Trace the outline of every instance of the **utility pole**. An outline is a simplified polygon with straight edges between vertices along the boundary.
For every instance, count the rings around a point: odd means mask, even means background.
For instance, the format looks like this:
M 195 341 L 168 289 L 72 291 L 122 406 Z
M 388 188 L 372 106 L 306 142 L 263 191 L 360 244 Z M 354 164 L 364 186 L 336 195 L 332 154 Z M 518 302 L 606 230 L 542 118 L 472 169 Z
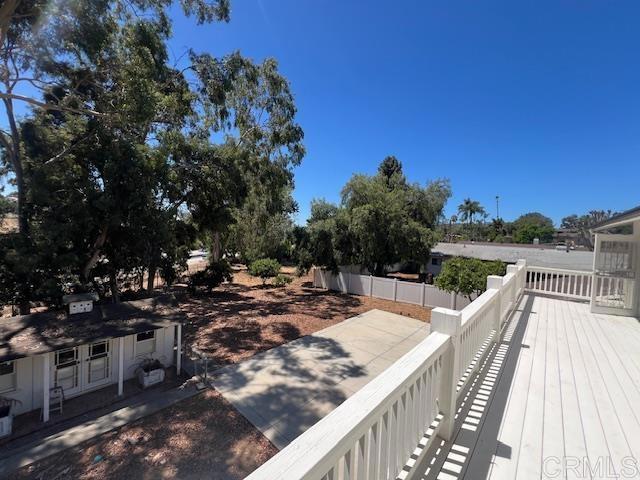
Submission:
M 496 195 L 496 218 L 498 219 L 500 218 L 499 211 L 499 195 Z

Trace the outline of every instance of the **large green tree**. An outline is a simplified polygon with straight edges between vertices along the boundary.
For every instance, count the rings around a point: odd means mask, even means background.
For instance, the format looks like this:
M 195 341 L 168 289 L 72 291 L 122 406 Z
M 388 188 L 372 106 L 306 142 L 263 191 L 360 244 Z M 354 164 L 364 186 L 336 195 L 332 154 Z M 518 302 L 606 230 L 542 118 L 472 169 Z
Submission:
M 436 240 L 434 228 L 451 193 L 449 182 L 445 180 L 437 180 L 424 187 L 417 184 L 410 184 L 402 172 L 401 163 L 389 156 L 382 163 L 376 176 L 354 175 L 342 190 L 340 206 L 335 206 L 322 202 L 314 202 L 308 225 L 312 244 L 315 244 L 313 254 L 315 263 L 335 269 L 338 265 L 349 264 L 361 265 L 377 275 L 383 275 L 387 267 L 398 262 L 413 262 L 421 264 L 427 261 L 431 248 Z
M 516 243 L 532 243 L 536 238 L 542 243 L 547 243 L 552 241 L 555 230 L 551 219 L 538 212 L 531 212 L 522 215 L 515 220 L 512 225 L 513 231 L 513 238 Z
M 166 43 L 170 36 L 169 1 L 136 0 L 126 1 L 71 1 L 65 15 L 51 15 L 54 2 L 23 2 L 8 13 L 2 10 L 5 62 L 12 66 L 17 54 L 25 55 L 24 66 L 42 96 L 24 97 L 15 93 L 13 71 L 1 70 L 6 91 L 1 92 L 10 126 L 15 118 L 11 104 L 22 100 L 33 105 L 33 116 L 2 134 L 2 159 L 16 185 L 21 229 L 15 236 L 3 239 L 0 255 L 7 259 L 30 259 L 24 266 L 3 261 L 2 299 L 19 303 L 23 312 L 40 294 L 43 283 L 57 281 L 58 288 L 68 283 L 67 276 L 87 286 L 107 278 L 113 299 L 117 299 L 119 276 L 132 274 L 152 279 L 158 267 L 167 272 L 168 258 L 181 264 L 187 244 L 196 231 L 208 236 L 224 231 L 234 220 L 234 211 L 241 207 L 253 182 L 276 178 L 287 186 L 292 183 L 292 169 L 303 157 L 302 131 L 295 121 L 295 107 L 288 83 L 278 72 L 276 62 L 269 59 L 259 65 L 235 52 L 221 59 L 190 51 L 187 66 L 179 69 L 169 64 Z M 198 22 L 228 19 L 228 2 L 181 1 L 186 14 L 196 16 Z

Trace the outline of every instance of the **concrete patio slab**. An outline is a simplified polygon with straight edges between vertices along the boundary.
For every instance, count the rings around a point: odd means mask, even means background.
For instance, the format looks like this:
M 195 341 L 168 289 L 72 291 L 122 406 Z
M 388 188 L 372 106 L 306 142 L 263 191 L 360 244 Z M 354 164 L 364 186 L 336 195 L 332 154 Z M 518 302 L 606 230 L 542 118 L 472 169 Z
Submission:
M 372 310 L 315 333 L 257 355 L 243 362 L 214 371 L 212 384 L 218 391 L 277 447 L 281 449 L 378 375 L 415 346 L 428 335 L 430 325 L 418 320 L 378 310 Z

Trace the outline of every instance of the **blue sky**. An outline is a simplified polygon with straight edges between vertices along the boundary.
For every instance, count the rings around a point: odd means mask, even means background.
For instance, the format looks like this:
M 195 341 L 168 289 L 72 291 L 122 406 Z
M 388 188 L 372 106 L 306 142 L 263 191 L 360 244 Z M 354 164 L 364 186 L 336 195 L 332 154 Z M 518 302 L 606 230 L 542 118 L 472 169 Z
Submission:
M 437 177 L 450 177 L 454 194 L 446 209 L 449 216 L 467 195 L 482 202 L 493 216 L 496 194 L 501 196 L 500 214 L 509 220 L 526 211 L 539 210 L 558 222 L 563 216 L 596 208 L 627 209 L 639 203 L 640 170 L 640 2 L 575 0 L 529 1 L 406 1 L 398 2 L 315 0 L 234 0 L 230 24 L 194 27 L 192 22 L 177 20 L 172 48 L 177 56 L 188 46 L 220 55 L 236 49 L 256 60 L 275 56 L 295 95 L 309 153 L 296 173 L 295 197 L 300 207 L 298 222 L 307 219 L 310 199 L 320 196 L 337 202 L 341 188 L 354 172 L 373 173 L 385 155 L 395 154 L 403 163 L 409 179 L 422 183 Z
M 374 173 L 380 160 L 391 153 L 400 159 L 410 180 L 422 183 L 438 177 L 450 178 L 454 191 L 445 213 L 450 216 L 465 197 L 477 199 L 495 216 L 495 195 L 500 195 L 500 216 L 510 220 L 527 211 L 541 211 L 558 222 L 563 216 L 598 208 L 623 210 L 639 204 L 640 158 L 640 5 L 639 1 L 542 0 L 530 1 L 456 0 L 399 2 L 316 0 L 232 0 L 231 23 L 197 26 L 174 8 L 174 38 L 169 46 L 177 59 L 189 48 L 221 55 L 237 50 L 259 62 L 266 57 L 276 58 L 295 95 L 308 154 L 295 173 L 295 196 L 300 208 L 296 221 L 305 222 L 312 197 L 338 201 L 340 190 L 353 173 Z

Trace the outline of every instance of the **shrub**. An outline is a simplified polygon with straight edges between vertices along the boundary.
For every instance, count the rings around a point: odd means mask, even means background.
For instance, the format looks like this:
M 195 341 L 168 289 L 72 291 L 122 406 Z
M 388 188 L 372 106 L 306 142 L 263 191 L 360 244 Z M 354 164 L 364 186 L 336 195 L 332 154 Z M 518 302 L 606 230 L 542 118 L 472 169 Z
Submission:
M 262 258 L 264 259 L 259 259 L 251 263 L 248 270 L 250 275 L 261 278 L 264 286 L 268 278 L 276 277 L 279 273 L 281 266 L 276 260 L 268 258 Z
M 291 283 L 293 279 L 290 276 L 282 274 L 278 274 L 275 278 L 273 284 L 278 287 L 283 287 Z
M 300 277 L 306 275 L 309 271 L 313 265 L 313 258 L 310 252 L 305 249 L 301 249 L 297 255 L 297 259 L 296 274 Z
M 473 258 L 454 257 L 444 262 L 442 270 L 435 280 L 435 285 L 439 288 L 448 292 L 453 292 L 464 295 L 471 300 L 473 295 L 477 296 L 484 292 L 486 288 L 486 279 L 488 275 L 504 275 L 506 268 L 505 264 L 500 261 L 484 261 Z
M 231 267 L 229 263 L 225 260 L 221 260 L 217 262 L 212 262 L 207 266 L 205 270 L 200 271 L 193 274 L 190 279 L 189 284 L 191 291 L 195 291 L 199 287 L 203 287 L 209 292 L 214 288 L 220 285 L 224 281 L 231 281 L 233 278 Z

